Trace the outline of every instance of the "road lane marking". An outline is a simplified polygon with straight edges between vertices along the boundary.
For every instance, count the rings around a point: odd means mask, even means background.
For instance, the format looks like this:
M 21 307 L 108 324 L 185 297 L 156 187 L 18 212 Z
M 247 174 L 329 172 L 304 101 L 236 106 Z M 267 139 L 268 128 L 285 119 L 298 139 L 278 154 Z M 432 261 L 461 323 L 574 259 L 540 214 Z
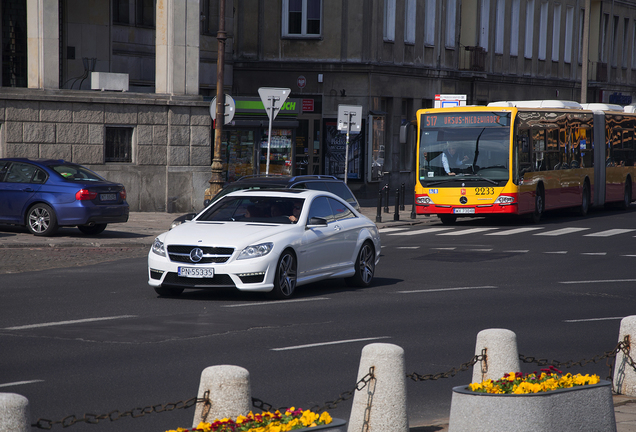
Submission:
M 398 291 L 398 293 L 406 294 L 415 293 L 439 292 L 450 291 L 466 290 L 487 289 L 494 289 L 498 287 L 494 286 L 478 286 L 476 287 L 464 287 L 448 288 L 434 289 L 418 290 L 402 291 Z
M 235 307 L 258 306 L 271 305 L 276 304 L 280 304 L 284 303 L 285 304 L 299 302 L 317 301 L 322 300 L 328 300 L 331 298 L 322 298 L 317 298 L 300 299 L 288 300 L 270 301 L 266 302 L 246 303 L 240 304 L 224 305 L 220 307 L 230 308 Z
M 438 232 L 450 230 L 454 229 L 452 228 L 444 228 L 438 227 L 436 228 L 429 228 L 423 229 L 404 232 L 399 232 L 391 234 L 387 235 L 394 236 L 408 236 Z
M 399 231 L 403 231 L 409 229 L 405 227 L 393 227 L 391 228 L 382 228 L 378 231 L 380 231 L 380 233 L 385 233 Z
M 44 382 L 44 380 L 31 380 L 29 381 L 22 381 L 14 382 L 10 383 L 0 384 L 0 388 L 5 387 L 9 387 L 21 385 L 36 383 L 40 382 Z
M 565 251 L 553 251 L 549 252 L 544 252 L 544 254 L 566 254 L 569 252 Z
M 300 349 L 332 345 L 349 343 L 365 341 L 384 339 L 390 338 L 388 335 L 383 337 L 377 337 L 354 339 L 344 340 L 327 342 L 310 344 L 300 345 L 287 347 L 277 348 L 272 348 L 271 351 L 280 351 Z
M 446 235 L 449 236 L 455 236 L 471 234 L 488 231 L 497 229 L 499 228 L 473 228 L 471 229 L 466 229 L 458 231 L 447 233 L 437 234 L 440 236 Z
M 588 230 L 590 228 L 583 228 L 569 227 L 571 228 L 566 228 L 545 232 L 534 234 L 536 236 L 557 236 L 564 235 L 577 232 L 582 231 Z
M 123 315 L 121 316 L 93 318 L 76 320 L 53 322 L 36 324 L 19 326 L 5 328 L 2 330 L 19 330 L 37 328 L 54 326 L 84 323 L 101 321 L 118 319 L 133 318 L 138 317 L 135 315 Z
M 467 249 L 467 251 L 474 252 L 488 252 L 494 250 L 491 248 L 486 248 L 484 249 Z
M 558 283 L 565 284 L 580 284 L 601 283 L 613 283 L 632 282 L 636 282 L 636 279 L 610 279 L 606 280 L 593 280 L 571 281 L 562 281 Z
M 530 251 L 528 250 L 505 250 L 504 253 L 527 253 Z
M 611 229 L 609 230 L 603 231 L 595 233 L 589 234 L 584 235 L 584 236 L 591 237 L 607 237 L 625 233 L 635 231 L 635 229 Z
M 485 234 L 485 235 L 492 236 L 503 236 L 517 234 L 536 230 L 543 229 L 545 229 L 542 227 L 529 227 L 525 228 L 519 228 L 498 232 Z
M 430 248 L 433 250 L 456 250 L 456 247 L 440 247 L 438 248 Z
M 609 317 L 605 318 L 594 318 L 588 319 L 568 320 L 563 320 L 563 322 L 567 323 L 586 322 L 598 321 L 611 320 L 621 320 L 625 317 Z
M 396 249 L 418 249 L 421 247 L 419 246 L 398 246 L 400 247 L 396 247 Z
M 599 256 L 604 256 L 608 254 L 605 252 L 590 252 L 588 253 L 581 253 L 582 255 Z

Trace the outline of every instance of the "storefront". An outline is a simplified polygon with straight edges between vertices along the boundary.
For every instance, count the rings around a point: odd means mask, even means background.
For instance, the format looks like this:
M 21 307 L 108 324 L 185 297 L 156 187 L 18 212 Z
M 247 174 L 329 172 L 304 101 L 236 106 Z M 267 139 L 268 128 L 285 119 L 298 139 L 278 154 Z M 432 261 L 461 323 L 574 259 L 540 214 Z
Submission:
M 230 182 L 247 175 L 266 174 L 269 121 L 262 102 L 260 98 L 248 97 L 236 97 L 235 101 L 236 109 L 234 119 L 223 127 L 221 150 L 221 157 L 223 164 L 224 180 Z M 299 124 L 297 117 L 301 111 L 300 101 L 295 99 L 288 99 L 283 105 L 272 125 L 272 136 L 270 141 L 269 162 L 269 173 L 290 175 L 296 172 L 296 165 L 295 150 L 296 134 Z

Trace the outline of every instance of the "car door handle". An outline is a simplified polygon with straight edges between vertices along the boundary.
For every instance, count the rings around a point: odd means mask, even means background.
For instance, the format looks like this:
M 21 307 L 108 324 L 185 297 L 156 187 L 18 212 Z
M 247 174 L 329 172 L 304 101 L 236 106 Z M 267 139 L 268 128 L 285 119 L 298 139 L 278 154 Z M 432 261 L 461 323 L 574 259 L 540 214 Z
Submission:
M 29 187 L 24 189 L 21 191 L 27 192 L 31 192 L 35 191 L 31 188 Z
M 337 231 L 340 231 L 342 229 L 340 225 L 334 225 L 334 229 Z

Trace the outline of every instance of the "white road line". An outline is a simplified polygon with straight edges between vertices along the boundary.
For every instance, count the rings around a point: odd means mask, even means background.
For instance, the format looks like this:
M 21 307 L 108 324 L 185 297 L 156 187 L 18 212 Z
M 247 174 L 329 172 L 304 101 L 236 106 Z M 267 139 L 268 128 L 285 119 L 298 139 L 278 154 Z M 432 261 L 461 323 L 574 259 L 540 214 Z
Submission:
M 390 228 L 382 228 L 378 231 L 380 231 L 380 233 L 385 233 L 399 231 L 403 231 L 407 229 L 409 229 L 405 227 L 394 227 Z
M 558 236 L 577 232 L 582 231 L 588 230 L 590 228 L 583 228 L 569 227 L 571 228 L 566 228 L 545 232 L 535 234 L 533 235 L 540 236 Z
M 636 279 L 615 279 L 611 280 L 594 280 L 572 281 L 562 281 L 558 283 L 565 284 L 580 284 L 601 283 L 611 283 L 632 282 L 636 282 Z
M 433 250 L 456 250 L 456 247 L 440 247 L 438 248 L 430 248 Z
M 491 248 L 487 248 L 485 249 L 467 249 L 467 251 L 474 252 L 488 252 L 494 250 Z
M 411 231 L 403 232 L 399 232 L 391 234 L 388 235 L 392 236 L 410 236 L 415 235 L 432 233 L 436 232 L 445 231 L 453 229 L 454 228 L 443 228 L 440 227 L 436 228 L 429 228 Z
M 566 254 L 569 252 L 565 251 L 553 251 L 549 252 L 544 252 L 544 254 Z
M 498 287 L 494 286 L 478 286 L 476 287 L 463 287 L 449 288 L 435 289 L 421 290 L 401 291 L 397 292 L 403 294 L 418 293 L 436 292 L 453 291 L 465 290 L 488 289 L 494 289 Z
M 563 320 L 563 322 L 567 323 L 586 322 L 598 321 L 613 320 L 621 320 L 625 317 L 609 317 L 605 318 L 596 318 L 588 319 L 568 320 Z
M 277 348 L 272 348 L 271 351 L 281 351 L 299 349 L 316 347 L 340 344 L 357 342 L 373 340 L 386 339 L 391 337 L 385 336 L 383 337 L 376 337 L 355 339 L 335 341 L 319 343 L 311 344 L 300 345 L 287 347 Z
M 511 235 L 532 231 L 541 229 L 545 229 L 542 227 L 529 227 L 525 228 L 519 228 L 498 232 L 485 234 L 485 235 L 492 236 L 502 236 Z
M 467 229 L 459 231 L 456 231 L 448 233 L 436 234 L 440 236 L 444 235 L 455 236 L 471 234 L 488 231 L 497 229 L 499 228 L 474 228 L 470 229 Z
M 504 253 L 527 253 L 530 251 L 528 250 L 505 250 Z
M 418 249 L 421 247 L 419 246 L 399 246 L 401 247 L 396 247 L 396 249 Z
M 595 233 L 589 234 L 584 235 L 584 236 L 593 237 L 607 237 L 611 236 L 625 233 L 635 231 L 635 229 L 612 229 L 608 230 Z
M 634 254 L 630 255 L 622 255 L 620 256 L 627 257 L 636 257 L 636 255 L 632 255 Z
M 259 302 L 253 303 L 237 304 L 227 305 L 221 306 L 227 308 L 237 307 L 256 306 L 261 306 L 279 304 L 285 303 L 284 304 L 299 302 L 317 301 L 322 300 L 328 300 L 331 298 L 322 298 L 317 298 L 300 299 L 290 300 L 281 300 L 277 301 Z
M 76 320 L 53 322 L 36 324 L 19 326 L 5 328 L 2 330 L 17 330 L 37 328 L 54 326 L 74 324 L 101 321 L 118 319 L 133 318 L 138 317 L 135 315 L 123 315 L 121 316 L 93 318 Z
M 31 380 L 29 381 L 22 381 L 14 382 L 10 383 L 0 384 L 0 388 L 5 387 L 9 387 L 21 385 L 36 383 L 40 382 L 44 382 L 44 380 Z
M 597 256 L 604 256 L 608 254 L 605 252 L 590 252 L 588 253 L 581 253 L 582 255 Z

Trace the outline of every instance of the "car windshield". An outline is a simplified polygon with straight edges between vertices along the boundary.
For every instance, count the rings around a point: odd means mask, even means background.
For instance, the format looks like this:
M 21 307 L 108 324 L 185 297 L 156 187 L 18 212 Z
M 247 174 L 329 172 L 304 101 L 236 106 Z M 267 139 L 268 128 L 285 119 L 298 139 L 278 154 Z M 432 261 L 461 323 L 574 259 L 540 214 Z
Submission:
M 104 179 L 95 173 L 83 167 L 76 165 L 71 165 L 62 164 L 58 165 L 52 165 L 49 167 L 60 175 L 67 181 L 75 182 L 84 181 L 106 181 Z
M 303 205 L 304 199 L 294 198 L 249 196 L 233 197 L 226 196 L 201 214 L 196 220 L 199 221 L 227 221 L 287 224 L 297 221 L 299 215 Z

